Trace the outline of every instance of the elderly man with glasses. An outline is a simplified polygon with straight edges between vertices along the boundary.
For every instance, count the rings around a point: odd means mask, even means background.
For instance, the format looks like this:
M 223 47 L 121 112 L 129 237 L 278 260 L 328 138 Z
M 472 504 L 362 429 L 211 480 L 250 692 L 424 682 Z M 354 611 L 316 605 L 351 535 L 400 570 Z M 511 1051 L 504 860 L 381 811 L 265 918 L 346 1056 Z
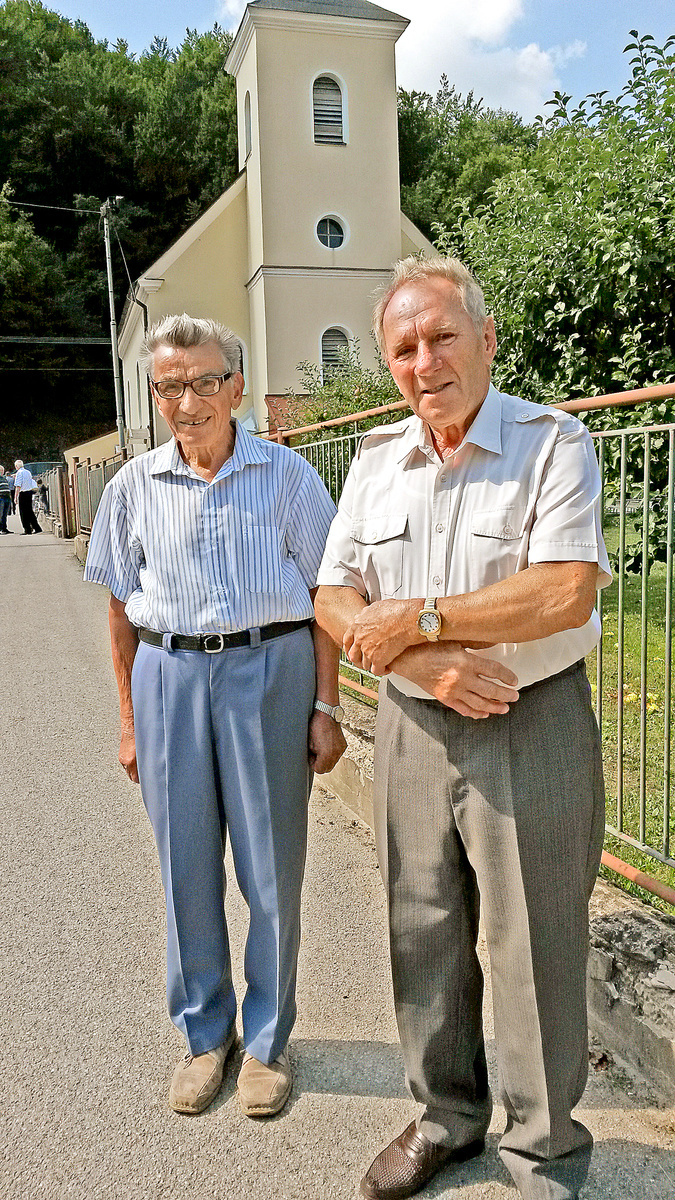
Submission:
M 112 657 L 119 690 L 121 722 L 120 763 L 140 787 L 157 843 L 166 898 L 168 1002 L 171 1019 L 187 1040 L 187 1052 L 174 1071 L 168 1100 L 176 1112 L 197 1113 L 208 1107 L 220 1089 L 226 1060 L 235 1042 L 236 1007 L 224 910 L 223 849 L 229 833 L 238 884 L 251 913 L 244 965 L 247 988 L 241 1009 L 245 1052 L 237 1087 L 244 1112 L 251 1117 L 269 1116 L 283 1108 L 293 1084 L 286 1046 L 296 1017 L 295 991 L 309 791 L 313 772 L 329 771 L 344 750 L 337 680 L 337 650 L 313 621 L 314 581 L 335 507 L 314 469 L 294 451 L 253 437 L 231 417 L 242 398 L 241 349 L 237 338 L 222 325 L 184 315 L 163 318 L 145 337 L 144 356 L 157 406 L 174 436 L 168 443 L 128 462 L 105 488 L 92 531 L 84 578 L 109 586 Z

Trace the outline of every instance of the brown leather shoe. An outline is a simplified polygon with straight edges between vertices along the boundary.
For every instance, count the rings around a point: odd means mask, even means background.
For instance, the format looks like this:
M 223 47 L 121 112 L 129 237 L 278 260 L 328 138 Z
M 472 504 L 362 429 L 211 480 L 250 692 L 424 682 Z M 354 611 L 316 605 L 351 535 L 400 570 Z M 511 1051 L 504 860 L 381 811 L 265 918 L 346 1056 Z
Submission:
M 476 1140 L 458 1148 L 450 1148 L 432 1142 L 418 1131 L 414 1121 L 376 1157 L 363 1178 L 360 1187 L 361 1193 L 370 1200 L 402 1200 L 416 1193 L 446 1164 L 463 1162 L 481 1153 L 484 1148 L 484 1140 Z

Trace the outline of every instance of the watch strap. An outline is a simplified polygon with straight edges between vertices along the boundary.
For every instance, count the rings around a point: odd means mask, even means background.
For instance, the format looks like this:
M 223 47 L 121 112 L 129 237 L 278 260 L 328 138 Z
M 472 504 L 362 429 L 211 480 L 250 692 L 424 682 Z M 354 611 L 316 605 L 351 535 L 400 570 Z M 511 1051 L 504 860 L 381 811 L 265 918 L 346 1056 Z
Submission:
M 332 706 L 327 703 L 320 700 L 314 700 L 314 709 L 322 712 L 329 716 L 339 724 L 341 723 L 345 712 L 340 704 Z

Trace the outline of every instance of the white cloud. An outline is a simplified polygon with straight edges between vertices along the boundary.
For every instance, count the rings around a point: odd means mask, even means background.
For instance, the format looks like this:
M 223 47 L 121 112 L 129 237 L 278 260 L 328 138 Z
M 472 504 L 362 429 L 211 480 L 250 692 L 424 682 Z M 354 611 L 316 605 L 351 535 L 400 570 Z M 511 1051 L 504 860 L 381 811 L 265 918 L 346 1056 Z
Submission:
M 244 11 L 246 7 L 247 0 L 219 0 L 218 4 L 217 19 L 220 24 L 227 30 L 235 31 L 239 24 Z
M 559 46 L 551 48 L 550 53 L 556 66 L 560 68 L 564 67 L 572 60 L 584 57 L 587 51 L 587 43 L 583 41 L 577 40 L 564 46 Z
M 419 41 L 446 40 L 450 38 L 476 39 L 486 44 L 499 44 L 507 34 L 513 25 L 523 14 L 523 0 L 480 0 L 471 4 L 464 0 L 402 0 L 398 3 L 394 0 L 391 9 L 411 19 L 411 26 L 405 35 L 406 39 L 412 37 Z
M 471 90 L 488 105 L 517 111 L 528 121 L 544 110 L 544 104 L 561 85 L 559 73 L 569 61 L 584 56 L 586 44 L 580 41 L 544 48 L 535 43 L 518 46 L 517 26 L 524 13 L 524 0 L 379 0 L 380 5 L 408 17 L 411 23 L 397 45 L 397 81 L 408 90 L 436 92 L 442 73 L 464 96 Z M 220 21 L 227 29 L 236 29 L 246 6 L 245 0 L 218 0 Z
M 534 43 L 518 47 L 517 25 L 524 12 L 521 0 L 486 0 L 470 5 L 464 0 L 401 0 L 392 7 L 411 19 L 411 24 L 397 46 L 397 71 L 399 83 L 406 88 L 435 93 L 442 72 L 462 94 L 472 91 L 489 106 L 516 110 L 528 121 L 544 109 L 544 104 L 560 86 L 559 70 L 572 59 L 583 55 L 586 45 L 578 41 L 566 46 L 542 47 Z

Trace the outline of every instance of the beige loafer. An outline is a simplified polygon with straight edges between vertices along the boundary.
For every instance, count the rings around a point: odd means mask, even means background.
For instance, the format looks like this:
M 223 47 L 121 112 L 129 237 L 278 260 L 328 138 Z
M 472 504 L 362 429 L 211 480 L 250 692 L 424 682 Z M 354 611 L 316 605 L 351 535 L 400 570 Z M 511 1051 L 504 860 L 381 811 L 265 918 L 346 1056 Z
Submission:
M 186 1054 L 177 1064 L 172 1078 L 169 1095 L 169 1104 L 174 1111 L 181 1113 L 196 1114 L 205 1110 L 215 1098 L 221 1088 L 225 1064 L 229 1054 L 236 1042 L 236 1031 L 234 1027 L 221 1046 L 200 1055 Z
M 246 1052 L 237 1082 L 240 1103 L 244 1113 L 250 1117 L 263 1117 L 273 1115 L 281 1110 L 289 1097 L 292 1086 L 292 1071 L 287 1053 L 283 1052 L 276 1060 L 269 1064 L 264 1064 Z

